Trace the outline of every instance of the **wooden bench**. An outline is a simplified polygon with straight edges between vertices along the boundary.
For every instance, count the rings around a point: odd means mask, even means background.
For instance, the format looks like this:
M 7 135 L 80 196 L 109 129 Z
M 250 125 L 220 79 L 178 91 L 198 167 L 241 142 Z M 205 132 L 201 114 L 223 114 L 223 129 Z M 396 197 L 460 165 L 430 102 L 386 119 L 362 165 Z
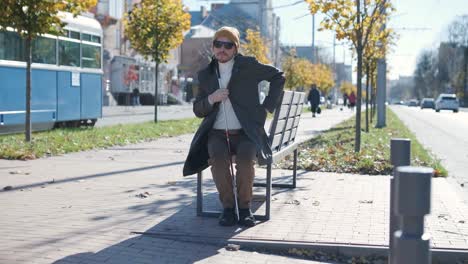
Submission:
M 282 97 L 281 102 L 276 108 L 274 112 L 274 118 L 270 124 L 269 133 L 269 141 L 273 154 L 271 160 L 267 160 L 259 159 L 259 165 L 266 165 L 266 183 L 254 183 L 254 186 L 266 187 L 265 208 L 265 215 L 255 215 L 256 219 L 261 220 L 270 220 L 271 187 L 288 188 L 296 188 L 297 152 L 298 144 L 295 140 L 305 97 L 305 92 L 284 91 Z M 293 167 L 292 182 L 289 184 L 272 184 L 271 175 L 272 165 L 282 160 L 293 152 Z M 221 212 L 208 211 L 204 211 L 203 206 L 203 172 L 199 172 L 197 179 L 197 216 L 218 217 Z M 235 156 L 232 160 L 235 161 Z

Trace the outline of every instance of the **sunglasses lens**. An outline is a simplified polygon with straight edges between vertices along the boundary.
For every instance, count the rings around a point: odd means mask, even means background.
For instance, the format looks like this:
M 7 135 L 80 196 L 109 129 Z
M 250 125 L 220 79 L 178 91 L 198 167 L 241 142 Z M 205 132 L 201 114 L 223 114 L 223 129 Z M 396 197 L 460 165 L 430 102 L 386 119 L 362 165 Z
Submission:
M 232 49 L 234 45 L 233 43 L 224 43 L 224 47 L 227 49 Z
M 214 43 L 214 47 L 219 48 L 221 48 L 223 44 L 222 42 L 218 41 L 214 41 L 213 45 Z
M 227 49 L 232 49 L 234 47 L 234 43 L 230 42 L 216 41 L 214 41 L 213 44 L 215 48 L 221 48 L 223 46 Z

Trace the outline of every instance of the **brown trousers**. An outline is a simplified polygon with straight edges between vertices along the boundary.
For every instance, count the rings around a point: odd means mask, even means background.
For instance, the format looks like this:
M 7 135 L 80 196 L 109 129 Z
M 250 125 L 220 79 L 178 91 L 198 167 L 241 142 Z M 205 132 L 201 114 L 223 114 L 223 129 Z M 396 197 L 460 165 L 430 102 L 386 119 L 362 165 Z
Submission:
M 238 196 L 237 194 L 239 208 L 243 209 L 250 208 L 250 204 L 252 199 L 252 193 L 254 177 L 255 173 L 254 168 L 257 153 L 255 145 L 242 130 L 240 133 L 229 135 L 231 150 L 232 154 L 236 155 L 236 161 L 235 168 Z M 235 204 L 232 183 L 232 178 L 230 171 L 229 155 L 225 133 L 224 131 L 212 130 L 209 135 L 208 140 L 208 150 L 210 158 L 209 162 L 214 180 L 219 194 L 219 198 L 224 208 L 234 208 Z

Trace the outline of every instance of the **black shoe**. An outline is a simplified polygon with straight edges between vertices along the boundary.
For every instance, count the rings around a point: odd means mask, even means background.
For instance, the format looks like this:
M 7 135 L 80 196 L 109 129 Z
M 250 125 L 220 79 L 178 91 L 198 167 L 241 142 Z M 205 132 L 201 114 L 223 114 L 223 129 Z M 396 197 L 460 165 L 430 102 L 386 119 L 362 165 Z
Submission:
M 245 209 L 239 209 L 239 224 L 243 226 L 250 227 L 252 227 L 256 225 L 254 216 L 253 215 L 249 208 Z
M 222 226 L 232 226 L 236 224 L 236 218 L 234 209 L 230 208 L 225 208 L 219 219 L 219 224 Z

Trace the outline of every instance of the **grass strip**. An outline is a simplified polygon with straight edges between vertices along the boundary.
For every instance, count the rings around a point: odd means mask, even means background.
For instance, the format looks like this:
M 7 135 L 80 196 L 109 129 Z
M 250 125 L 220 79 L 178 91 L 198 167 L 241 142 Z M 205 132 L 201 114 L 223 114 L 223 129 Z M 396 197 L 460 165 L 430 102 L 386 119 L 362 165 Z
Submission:
M 358 154 L 354 152 L 355 140 L 355 117 L 343 122 L 314 138 L 306 142 L 302 143 L 299 147 L 298 164 L 298 168 L 310 171 L 317 171 L 347 173 L 378 175 L 384 175 L 391 174 L 393 168 L 390 162 L 390 142 L 391 138 L 409 138 L 411 141 L 411 164 L 414 166 L 424 166 L 433 168 L 435 177 L 443 177 L 447 176 L 447 172 L 438 159 L 421 145 L 417 140 L 415 136 L 391 110 L 387 108 L 387 126 L 383 128 L 375 128 L 374 124 L 370 124 L 368 133 L 362 131 L 361 136 L 361 150 Z M 279 167 L 292 169 L 292 157 L 288 157 Z M 361 128 L 365 129 L 365 116 L 363 111 Z
M 0 137 L 0 158 L 5 159 L 18 159 L 22 160 L 33 159 L 48 156 L 53 156 L 67 153 L 125 145 L 154 140 L 161 137 L 168 137 L 195 132 L 202 120 L 194 117 L 189 119 L 162 121 L 157 123 L 151 122 L 139 123 L 96 128 L 80 128 L 58 129 L 42 132 L 37 132 L 33 133 L 33 139 L 30 143 L 24 142 L 24 134 L 4 135 Z

